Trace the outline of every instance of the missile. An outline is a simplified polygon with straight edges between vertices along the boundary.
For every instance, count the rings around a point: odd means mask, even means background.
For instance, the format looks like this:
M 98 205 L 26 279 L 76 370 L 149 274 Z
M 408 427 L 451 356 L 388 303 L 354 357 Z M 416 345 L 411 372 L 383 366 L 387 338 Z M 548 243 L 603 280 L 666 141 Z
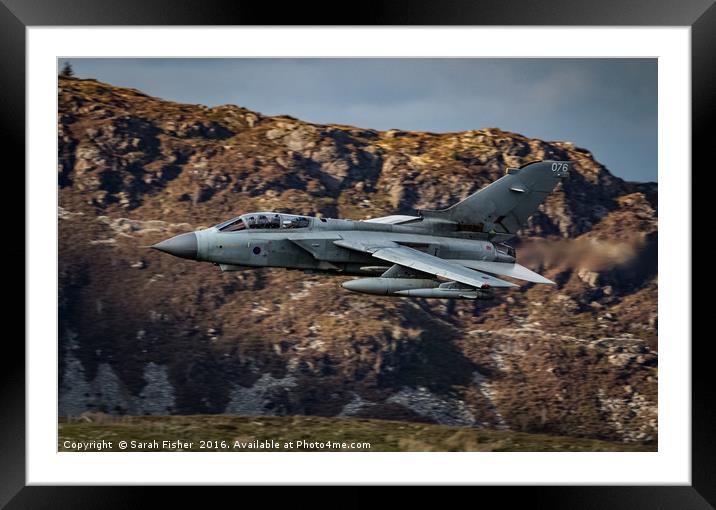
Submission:
M 393 278 L 370 277 L 351 280 L 343 283 L 342 287 L 350 291 L 369 294 L 382 295 L 391 295 L 398 291 L 406 290 L 432 288 L 438 287 L 439 283 L 435 280 L 425 279 Z
M 413 297 L 453 299 L 488 299 L 492 297 L 489 291 L 462 286 L 453 282 L 440 283 L 436 280 L 426 279 L 369 277 L 352 280 L 343 283 L 342 287 L 350 291 L 369 294 Z
M 452 299 L 490 299 L 493 297 L 491 293 L 481 290 L 475 289 L 471 290 L 467 289 L 452 289 L 435 288 L 431 289 L 412 289 L 393 292 L 393 295 L 413 297 L 433 298 Z

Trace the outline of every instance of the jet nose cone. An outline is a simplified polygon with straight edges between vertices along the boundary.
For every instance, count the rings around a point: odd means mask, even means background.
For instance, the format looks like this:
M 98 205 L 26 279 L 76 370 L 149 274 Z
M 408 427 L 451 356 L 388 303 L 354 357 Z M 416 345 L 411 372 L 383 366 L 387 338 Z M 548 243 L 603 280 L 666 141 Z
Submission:
M 198 246 L 196 234 L 192 232 L 179 235 L 153 245 L 151 248 L 179 257 L 189 259 L 196 259 Z

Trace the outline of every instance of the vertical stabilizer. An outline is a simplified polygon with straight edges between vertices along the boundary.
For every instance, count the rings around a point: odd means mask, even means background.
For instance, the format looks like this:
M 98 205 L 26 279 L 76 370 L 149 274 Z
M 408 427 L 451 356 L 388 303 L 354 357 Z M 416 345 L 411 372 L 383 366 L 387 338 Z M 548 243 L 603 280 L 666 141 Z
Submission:
M 531 162 L 517 169 L 509 169 L 506 175 L 458 203 L 446 209 L 438 211 L 422 211 L 425 218 L 437 218 L 443 221 L 450 221 L 463 225 L 475 226 L 477 231 L 515 234 L 553 190 L 561 179 L 568 175 L 570 163 L 563 161 L 548 161 Z

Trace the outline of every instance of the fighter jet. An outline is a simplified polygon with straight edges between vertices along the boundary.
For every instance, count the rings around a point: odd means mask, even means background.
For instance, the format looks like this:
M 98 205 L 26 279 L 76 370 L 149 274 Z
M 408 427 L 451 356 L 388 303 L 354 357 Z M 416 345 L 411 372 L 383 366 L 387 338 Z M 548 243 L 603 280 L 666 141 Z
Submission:
M 570 163 L 562 161 L 538 161 L 507 171 L 504 176 L 461 201 L 443 210 L 423 210 L 414 215 L 394 215 L 364 220 L 333 219 L 272 212 L 253 212 L 240 215 L 209 228 L 179 235 L 153 245 L 154 249 L 182 258 L 214 263 L 223 271 L 237 271 L 271 267 L 339 275 L 364 276 L 343 283 L 342 287 L 350 291 L 383 296 L 458 299 L 490 299 L 494 288 L 517 287 L 515 283 L 500 279 L 496 275 L 534 283 L 554 284 L 550 280 L 517 263 L 515 249 L 504 243 L 514 236 L 569 171 Z

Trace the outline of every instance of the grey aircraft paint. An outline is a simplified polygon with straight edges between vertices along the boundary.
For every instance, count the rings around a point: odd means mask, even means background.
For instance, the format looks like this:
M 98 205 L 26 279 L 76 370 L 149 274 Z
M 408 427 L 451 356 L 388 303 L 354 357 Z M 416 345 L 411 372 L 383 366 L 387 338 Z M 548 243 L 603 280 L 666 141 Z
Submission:
M 456 204 L 443 210 L 418 212 L 416 216 L 395 215 L 367 220 L 327 219 L 271 212 L 247 213 L 209 228 L 179 235 L 156 244 L 152 248 L 183 258 L 214 263 L 224 272 L 269 267 L 276 267 L 340 275 L 367 276 L 342 284 L 349 291 L 398 297 L 423 297 L 457 299 L 482 299 L 490 297 L 491 288 L 517 286 L 494 275 L 506 276 L 535 283 L 554 283 L 516 263 L 516 251 L 505 243 L 519 230 L 569 171 L 569 162 L 541 161 L 527 164 L 518 169 L 508 169 L 506 175 Z

